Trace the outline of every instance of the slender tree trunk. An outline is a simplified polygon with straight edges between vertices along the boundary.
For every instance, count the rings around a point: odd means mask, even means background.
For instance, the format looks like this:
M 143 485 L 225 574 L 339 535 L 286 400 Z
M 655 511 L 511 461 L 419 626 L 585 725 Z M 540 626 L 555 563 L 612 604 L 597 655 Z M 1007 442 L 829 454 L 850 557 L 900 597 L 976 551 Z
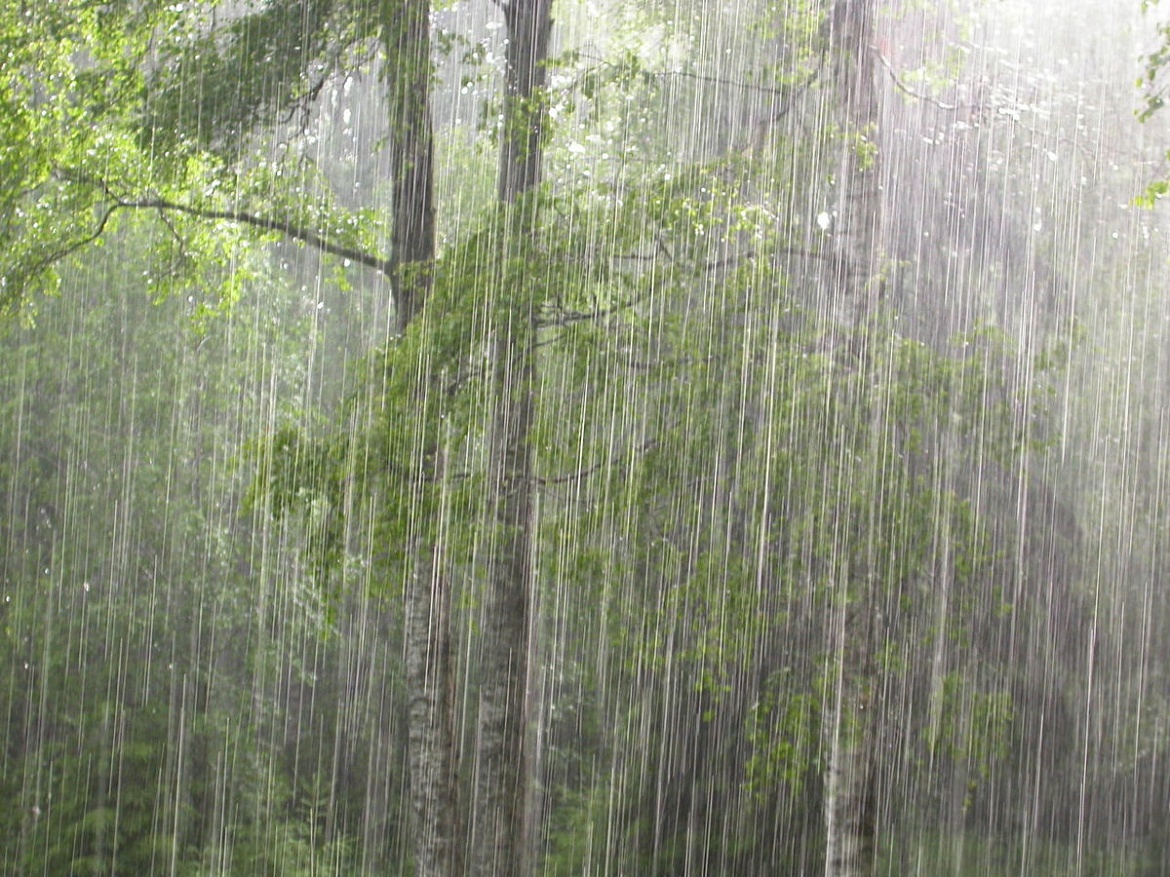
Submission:
M 442 545 L 435 545 L 428 563 L 419 557 L 407 587 L 405 663 L 409 702 L 408 715 L 408 747 L 415 874 L 419 877 L 450 877 L 458 872 L 459 851 L 455 842 L 455 787 L 453 718 L 454 696 L 450 643 L 450 589 L 443 567 Z
M 493 538 L 488 557 L 480 673 L 475 796 L 471 817 L 472 840 L 471 867 L 472 877 L 519 877 L 533 866 L 526 861 L 528 784 L 532 771 L 529 754 L 530 619 L 533 590 L 532 449 L 529 441 L 534 419 L 534 307 L 529 296 L 498 288 L 495 294 L 518 303 L 497 311 L 492 343 L 493 410 L 489 440 L 489 485 L 493 498 Z M 503 137 L 501 145 L 498 196 L 502 205 L 510 205 L 539 185 L 541 177 L 544 69 L 551 27 L 551 0 L 514 0 L 502 5 L 508 29 Z M 525 204 L 521 215 L 511 211 L 499 272 L 510 251 L 535 231 L 534 204 Z
M 412 564 L 405 592 L 405 666 L 408 702 L 408 754 L 415 874 L 419 877 L 454 877 L 460 869 L 455 834 L 457 804 L 454 727 L 454 677 L 452 663 L 449 578 L 446 573 L 440 522 L 423 522 L 421 532 L 412 536 Z M 435 250 L 435 224 L 433 138 L 430 99 L 432 73 L 429 26 L 429 0 L 381 0 L 381 22 L 388 67 L 386 75 L 390 98 L 393 217 L 390 280 L 394 284 L 396 328 L 400 335 L 420 311 L 430 291 Z M 429 475 L 420 459 L 414 477 L 421 492 Z
M 830 749 L 830 760 L 826 780 L 826 877 L 857 877 L 874 874 L 875 844 L 872 803 L 867 796 L 872 790 L 872 779 L 868 774 L 871 767 L 860 743 L 839 739 L 843 730 L 839 721 L 836 730 L 838 735 Z
M 830 14 L 829 30 L 842 140 L 837 178 L 837 215 L 832 239 L 833 273 L 828 284 L 837 318 L 861 331 L 881 296 L 880 238 L 882 219 L 878 142 L 879 104 L 874 26 L 875 0 L 837 0 Z M 873 682 L 873 644 L 867 616 L 875 610 L 872 576 L 865 576 L 860 595 L 851 593 L 848 572 L 842 572 L 832 624 L 836 674 L 831 706 L 827 712 L 826 740 L 829 756 L 825 780 L 826 877 L 867 877 L 875 873 L 876 808 L 874 751 L 875 728 L 870 727 L 879 710 L 869 699 Z

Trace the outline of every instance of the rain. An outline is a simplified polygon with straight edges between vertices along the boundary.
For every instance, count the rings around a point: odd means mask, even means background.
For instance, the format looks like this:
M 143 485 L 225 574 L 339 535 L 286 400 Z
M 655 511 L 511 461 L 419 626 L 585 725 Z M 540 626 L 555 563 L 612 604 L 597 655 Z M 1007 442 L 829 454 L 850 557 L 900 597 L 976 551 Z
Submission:
M 0 3 L 0 802 L 2 875 L 417 875 L 421 877 L 879 875 L 1146 877 L 1170 873 L 1170 246 L 1164 197 L 1170 192 L 1170 7 L 1152 0 L 217 0 Z

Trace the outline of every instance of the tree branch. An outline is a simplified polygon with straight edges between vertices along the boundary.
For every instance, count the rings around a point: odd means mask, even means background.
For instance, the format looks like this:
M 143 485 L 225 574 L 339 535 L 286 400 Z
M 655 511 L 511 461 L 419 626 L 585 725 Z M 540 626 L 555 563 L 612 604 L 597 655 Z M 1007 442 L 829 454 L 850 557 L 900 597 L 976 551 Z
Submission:
M 325 236 L 287 220 L 261 216 L 243 210 L 220 210 L 201 208 L 161 198 L 127 199 L 116 194 L 104 180 L 69 168 L 59 168 L 53 173 L 64 181 L 92 185 L 99 189 L 108 202 L 94 230 L 69 244 L 44 256 L 31 265 L 26 274 L 32 276 L 67 258 L 98 239 L 104 232 L 112 215 L 119 210 L 157 210 L 161 213 L 176 212 L 203 219 L 233 222 L 283 234 L 291 239 L 300 241 L 328 254 L 374 269 L 388 276 L 392 274 L 392 261 L 366 251 L 332 242 Z
M 91 233 L 43 257 L 34 263 L 24 274 L 28 277 L 32 277 L 46 270 L 51 266 L 67 258 L 81 249 L 97 240 L 103 233 L 111 216 L 120 205 L 114 204 L 108 206 L 99 220 L 95 230 Z
M 617 462 L 619 458 L 612 458 L 580 470 L 556 477 L 538 477 L 534 479 L 539 486 L 546 486 L 571 482 L 579 481 Z M 632 454 L 641 455 L 658 445 L 658 439 L 650 439 L 632 450 Z
M 874 47 L 871 47 L 879 61 L 888 73 L 896 88 L 911 97 L 931 104 L 945 111 L 954 111 L 966 106 L 961 104 L 947 104 L 929 96 L 918 93 L 902 82 L 884 55 Z
M 647 70 L 642 71 L 645 75 L 660 79 L 671 77 L 683 78 L 745 91 L 751 91 L 785 97 L 797 97 L 816 80 L 818 71 L 814 69 L 806 80 L 796 85 L 771 86 L 720 77 L 684 70 Z M 596 66 L 585 72 L 590 72 L 599 68 L 617 68 L 621 65 L 582 51 L 581 58 L 594 62 Z M 787 109 L 780 113 L 781 117 Z M 580 76 L 573 84 L 580 80 Z
M 376 270 L 388 276 L 393 272 L 391 260 L 365 251 L 335 243 L 318 233 L 287 220 L 261 216 L 243 210 L 221 210 L 201 208 L 159 198 L 149 198 L 137 200 L 117 200 L 111 209 L 151 209 L 177 212 L 203 219 L 233 222 L 269 231 L 279 232 L 290 238 L 308 244 L 323 252 Z
M 630 310 L 645 300 L 648 293 L 608 307 L 592 311 L 575 311 L 562 308 L 549 308 L 554 312 L 536 321 L 537 328 L 544 328 L 554 326 L 566 326 L 578 322 L 595 321 Z

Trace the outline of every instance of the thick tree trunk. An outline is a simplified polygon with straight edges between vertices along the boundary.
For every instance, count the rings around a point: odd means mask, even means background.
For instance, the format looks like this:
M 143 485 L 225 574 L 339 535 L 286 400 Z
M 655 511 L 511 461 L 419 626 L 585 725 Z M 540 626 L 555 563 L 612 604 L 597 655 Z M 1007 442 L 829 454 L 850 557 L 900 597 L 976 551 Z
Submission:
M 879 104 L 874 26 L 875 0 L 837 0 L 830 15 L 829 28 L 842 140 L 837 178 L 836 219 L 832 235 L 833 275 L 827 284 L 837 320 L 861 331 L 881 296 L 880 240 L 882 217 L 878 142 Z M 873 681 L 873 649 L 867 615 L 874 611 L 874 596 L 868 576 L 860 594 L 849 593 L 848 573 L 842 573 L 833 623 L 837 672 L 833 701 L 826 720 L 828 760 L 825 782 L 826 877 L 868 877 L 875 872 L 876 819 L 872 739 L 877 729 L 870 727 L 878 712 L 868 700 Z
M 493 498 L 493 538 L 488 557 L 480 673 L 475 793 L 471 816 L 472 841 L 471 866 L 472 877 L 520 877 L 533 867 L 526 859 L 530 776 L 529 727 L 530 614 L 533 591 L 532 449 L 529 441 L 534 417 L 534 311 L 529 296 L 498 288 L 497 295 L 519 302 L 510 309 L 498 309 L 492 340 L 493 409 L 489 442 L 489 485 Z M 502 6 L 508 28 L 504 115 L 497 197 L 507 206 L 538 186 L 541 178 L 544 69 L 551 27 L 551 0 L 511 0 Z M 535 217 L 527 207 L 522 215 L 512 214 L 500 266 L 512 248 L 535 232 Z
M 392 202 L 391 280 L 394 285 L 396 322 L 397 330 L 402 333 L 420 310 L 430 289 L 432 266 L 435 254 L 435 217 L 433 127 L 430 103 L 432 72 L 429 25 L 430 5 L 428 0 L 381 0 L 383 40 L 387 54 L 387 83 L 390 94 L 390 141 L 392 168 Z
M 880 234 L 882 218 L 880 183 L 880 157 L 877 141 L 879 110 L 874 22 L 874 0 L 837 0 L 829 23 L 837 98 L 841 113 L 840 134 L 842 138 L 836 182 L 837 190 L 832 240 L 835 307 L 848 325 L 861 325 L 873 311 L 881 294 Z
M 526 340 L 527 330 L 520 327 L 521 338 L 513 335 L 510 327 L 500 326 L 493 344 L 495 395 L 489 455 L 489 488 L 493 493 L 493 539 L 489 550 L 486 590 L 484 599 L 474 806 L 472 816 L 472 876 L 477 877 L 512 877 L 525 873 L 524 813 L 529 767 L 526 752 L 528 720 L 529 624 L 532 580 L 531 455 L 529 440 L 533 418 L 531 341 Z
M 552 23 L 551 14 L 552 0 L 510 0 L 503 8 L 508 29 L 503 137 L 501 143 L 498 189 L 499 201 L 511 204 L 521 195 L 540 185 L 542 172 L 545 69 Z
M 450 593 L 441 536 L 424 521 L 422 533 L 413 537 L 411 570 L 405 593 L 405 666 L 408 702 L 408 752 L 415 874 L 419 877 L 454 877 L 460 869 L 456 835 L 456 787 L 453 680 L 450 617 Z M 388 60 L 386 79 L 389 91 L 393 205 L 390 279 L 394 286 L 396 329 L 400 335 L 420 311 L 430 291 L 435 250 L 435 226 L 433 136 L 430 101 L 431 71 L 428 0 L 383 0 L 380 8 L 383 40 Z M 421 491 L 428 475 L 421 459 L 415 474 Z

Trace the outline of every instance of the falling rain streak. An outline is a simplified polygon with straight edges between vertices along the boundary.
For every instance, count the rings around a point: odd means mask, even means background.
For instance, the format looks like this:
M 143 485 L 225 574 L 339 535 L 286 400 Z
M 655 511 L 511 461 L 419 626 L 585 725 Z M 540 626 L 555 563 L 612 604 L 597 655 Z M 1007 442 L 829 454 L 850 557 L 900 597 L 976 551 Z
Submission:
M 1170 406 L 1166 130 L 1159 97 L 1170 36 L 1161 7 L 1136 0 L 728 0 L 336 0 L 107 4 L 0 4 L 0 797 L 2 874 L 300 875 L 1145 875 L 1170 873 Z

